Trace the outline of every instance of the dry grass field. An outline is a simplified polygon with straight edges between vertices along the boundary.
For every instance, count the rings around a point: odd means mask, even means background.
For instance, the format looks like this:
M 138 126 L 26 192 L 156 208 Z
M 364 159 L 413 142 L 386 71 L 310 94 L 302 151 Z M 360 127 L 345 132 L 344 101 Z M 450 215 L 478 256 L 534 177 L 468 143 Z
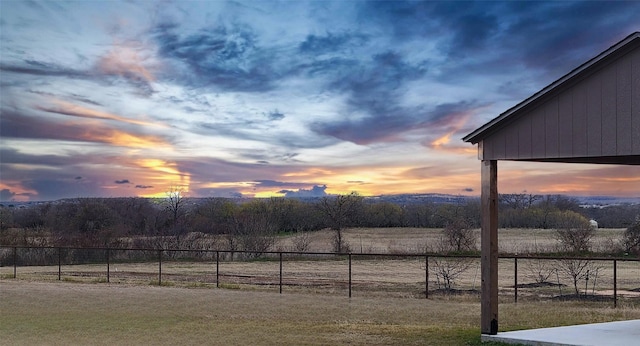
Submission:
M 357 256 L 360 251 L 388 254 L 421 253 L 425 247 L 438 241 L 441 230 L 405 228 L 351 229 L 345 231 L 345 238 L 351 245 L 353 253 L 351 282 L 353 295 L 424 298 L 426 286 L 425 258 L 420 256 L 399 258 Z M 249 261 L 229 261 L 229 254 L 224 254 L 217 267 L 212 252 L 204 259 L 172 259 L 169 253 L 163 259 L 160 278 L 156 252 L 150 252 L 145 260 L 132 263 L 113 261 L 109 267 L 109 283 L 145 285 L 156 284 L 161 279 L 164 285 L 192 287 L 224 287 L 271 291 L 279 291 L 280 271 L 278 256 Z M 340 295 L 348 295 L 349 281 L 349 262 L 346 256 L 337 257 L 332 255 L 297 256 L 288 254 L 283 257 L 282 276 L 283 291 Z M 564 261 L 519 259 L 517 283 L 519 299 L 543 299 L 572 293 L 574 284 L 564 268 Z M 429 257 L 429 295 L 437 295 L 445 285 L 444 275 L 458 270 L 449 283 L 451 288 L 477 295 L 480 284 L 480 264 L 478 259 L 460 260 Z M 62 281 L 98 283 L 107 281 L 107 267 L 105 262 L 94 264 L 67 263 L 63 261 L 59 273 L 57 265 L 39 266 L 22 266 L 17 268 L 18 279 L 33 281 L 57 281 L 59 276 Z M 552 230 L 508 230 L 501 230 L 500 245 L 503 252 L 522 253 L 525 248 L 552 248 L 555 242 Z M 596 261 L 590 264 L 589 277 L 578 280 L 579 289 L 584 293 L 612 296 L 613 282 L 613 261 Z M 619 261 L 617 265 L 617 289 L 620 297 L 638 297 L 640 293 L 640 262 Z M 508 297 L 515 294 L 514 259 L 501 259 L 499 265 L 501 295 Z M 329 251 L 332 232 L 322 231 L 309 234 L 309 251 Z M 594 245 L 611 243 L 620 237 L 624 230 L 597 230 Z M 281 237 L 275 247 L 280 250 L 290 250 L 295 236 Z M 0 277 L 12 279 L 14 268 L 10 265 L 0 266 Z M 540 275 L 546 276 L 544 285 L 538 285 Z M 117 258 L 117 252 L 113 251 L 112 258 Z
M 31 282 L 2 279 L 0 283 L 0 345 L 138 345 L 143 344 L 166 345 L 467 345 L 479 345 L 479 303 L 460 297 L 443 300 L 412 299 L 383 297 L 365 298 L 292 293 L 284 295 L 269 292 L 221 289 L 193 289 L 178 287 L 136 286 L 113 284 L 92 285 L 63 282 Z M 546 302 L 540 303 L 500 304 L 501 330 L 509 330 L 640 318 L 640 310 L 626 307 L 615 309 L 602 305 L 586 307 L 576 302 Z
M 162 286 L 158 286 L 159 264 L 151 257 L 148 261 L 135 263 L 111 262 L 107 284 L 105 263 L 81 264 L 63 263 L 59 274 L 57 266 L 19 266 L 14 280 L 12 266 L 0 266 L 0 345 L 32 344 L 121 344 L 308 345 L 479 345 L 479 263 L 476 259 L 469 260 L 464 270 L 454 281 L 455 292 L 438 290 L 441 278 L 435 277 L 439 267 L 448 263 L 429 258 L 429 299 L 425 299 L 425 257 L 388 258 L 352 256 L 352 299 L 348 298 L 349 268 L 347 257 L 285 255 L 282 264 L 283 294 L 279 294 L 280 264 L 278 257 L 248 261 L 220 261 L 217 278 L 215 261 L 210 258 L 197 260 L 162 260 Z M 611 261 L 597 262 L 589 281 L 580 280 L 580 289 L 592 295 L 600 294 L 608 298 L 573 301 L 559 301 L 553 297 L 570 294 L 573 288 L 566 275 L 556 272 L 548 278 L 550 284 L 537 287 L 524 287 L 534 282 L 534 275 L 541 270 L 554 270 L 560 263 L 520 259 L 518 264 L 519 302 L 514 304 L 514 261 L 506 258 L 500 261 L 500 330 L 510 330 L 640 318 L 640 262 L 619 262 L 617 283 L 620 297 L 618 308 L 614 310 L 611 298 L 612 276 Z M 420 252 L 439 239 L 439 230 L 411 229 L 348 229 L 344 234 L 353 252 L 399 253 Z M 515 253 L 542 246 L 553 248 L 555 241 L 551 230 L 500 230 L 500 251 Z M 309 251 L 330 251 L 331 231 L 310 233 Z M 593 243 L 605 246 L 619 238 L 622 230 L 599 230 Z M 290 236 L 279 239 L 276 248 L 290 251 L 294 240 Z
M 354 228 L 343 231 L 344 240 L 349 244 L 352 252 L 357 253 L 422 253 L 426 250 L 434 251 L 442 235 L 442 229 L 408 228 Z M 501 253 L 522 253 L 538 251 L 554 251 L 558 243 L 555 237 L 555 230 L 549 229 L 499 229 L 499 248 Z M 598 229 L 592 239 L 593 249 L 598 252 L 609 249 L 621 241 L 625 229 Z M 328 252 L 332 251 L 331 243 L 334 232 L 328 230 L 309 233 L 310 242 L 308 251 Z M 292 250 L 294 236 L 280 238 L 275 247 L 284 250 Z M 480 245 L 480 230 L 475 230 L 478 248 Z

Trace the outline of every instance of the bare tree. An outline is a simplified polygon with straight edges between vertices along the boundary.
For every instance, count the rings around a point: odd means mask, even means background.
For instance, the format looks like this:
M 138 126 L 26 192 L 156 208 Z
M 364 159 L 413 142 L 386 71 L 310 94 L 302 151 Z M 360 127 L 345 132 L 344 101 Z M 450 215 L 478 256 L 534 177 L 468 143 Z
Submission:
M 476 250 L 476 236 L 474 231 L 464 219 L 459 218 L 449 223 L 442 232 L 449 246 L 448 251 L 452 250 L 458 252 Z
M 292 240 L 292 247 L 293 251 L 301 252 L 305 252 L 309 250 L 312 240 L 311 236 L 309 232 L 299 232 Z
M 531 194 L 527 194 L 524 190 L 523 193 L 517 194 L 501 194 L 499 197 L 500 202 L 505 205 L 511 208 L 516 209 L 526 209 L 532 207 L 536 202 L 542 198 L 542 196 L 538 195 Z
M 341 195 L 329 197 L 324 197 L 317 205 L 319 209 L 327 219 L 330 225 L 331 229 L 335 231 L 333 242 L 334 251 L 339 253 L 341 252 L 348 251 L 348 244 L 345 243 L 343 239 L 342 232 L 343 228 L 348 224 L 351 218 L 355 217 L 357 213 L 362 206 L 363 197 L 355 192 L 353 192 L 347 195 Z
M 269 251 L 271 247 L 275 244 L 276 236 L 275 229 L 276 225 L 265 215 L 247 213 L 247 214 L 239 216 L 236 231 L 238 236 L 238 240 L 240 245 L 244 251 L 250 251 L 247 256 L 251 258 L 259 258 L 264 252 Z
M 527 272 L 528 277 L 534 280 L 534 282 L 539 284 L 546 283 L 554 272 L 556 268 L 553 266 L 551 261 L 537 258 L 539 259 L 527 259 L 525 263 L 525 267 Z M 529 252 L 535 254 L 539 254 L 544 251 L 540 247 L 536 241 L 533 245 Z
M 470 258 L 458 258 L 436 257 L 431 257 L 434 259 L 429 261 L 431 267 L 436 277 L 438 287 L 447 290 L 452 290 L 459 277 L 469 269 L 473 265 L 474 260 Z M 450 241 L 444 237 L 441 236 L 433 248 L 429 247 L 425 249 L 428 252 L 433 252 L 441 254 L 446 254 L 452 252 L 452 246 Z
M 527 259 L 525 263 L 525 267 L 527 271 L 527 276 L 532 279 L 533 279 L 535 283 L 542 284 L 547 282 L 553 273 L 555 268 L 552 266 L 551 261 L 539 259 Z
M 460 276 L 466 272 L 474 263 L 472 259 L 466 258 L 443 258 L 433 257 L 429 262 L 432 269 L 431 269 L 435 274 L 438 287 L 449 291 L 454 289 L 456 283 Z
M 232 252 L 231 256 L 233 256 L 233 252 L 238 250 L 249 251 L 246 256 L 250 258 L 256 258 L 261 256 L 264 252 L 269 251 L 276 241 L 277 223 L 263 201 L 255 201 L 244 204 L 239 208 L 232 210 L 230 228 L 226 234 L 228 249 Z
M 557 267 L 560 271 L 569 276 L 572 281 L 576 296 L 581 295 L 577 284 L 584 279 L 588 279 L 589 273 L 594 272 L 600 268 L 595 267 L 593 262 L 587 259 L 568 259 L 557 261 Z
M 185 205 L 185 191 L 184 187 L 180 186 L 171 186 L 169 190 L 166 193 L 166 197 L 164 201 L 165 208 L 169 212 L 172 226 L 175 226 L 178 222 L 184 215 L 186 210 Z

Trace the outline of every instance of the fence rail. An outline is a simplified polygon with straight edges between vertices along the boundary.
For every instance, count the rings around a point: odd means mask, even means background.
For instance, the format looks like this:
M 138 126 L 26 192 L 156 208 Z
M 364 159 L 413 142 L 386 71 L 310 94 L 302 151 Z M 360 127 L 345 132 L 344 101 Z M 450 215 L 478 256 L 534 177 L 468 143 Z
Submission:
M 341 277 L 339 271 L 332 279 L 337 285 L 344 284 L 350 298 L 353 294 L 354 280 L 354 262 L 370 262 L 367 271 L 381 270 L 386 263 L 393 260 L 408 260 L 414 262 L 424 269 L 420 277 L 413 278 L 411 289 L 415 290 L 419 283 L 424 281 L 423 294 L 424 298 L 430 298 L 430 281 L 435 282 L 440 286 L 448 281 L 456 278 L 446 277 L 458 272 L 467 271 L 476 263 L 476 273 L 473 277 L 473 289 L 475 289 L 480 255 L 459 255 L 428 253 L 347 253 L 280 251 L 245 251 L 185 249 L 123 248 L 101 247 L 90 248 L 76 247 L 0 246 L 0 269 L 12 267 L 12 274 L 1 273 L 3 278 L 18 278 L 18 267 L 22 270 L 34 266 L 57 267 L 57 280 L 63 280 L 63 266 L 81 265 L 106 266 L 104 270 L 90 273 L 100 277 L 104 275 L 107 283 L 112 282 L 113 266 L 128 263 L 150 263 L 157 262 L 157 285 L 163 285 L 163 278 L 179 275 L 163 272 L 163 264 L 193 261 L 203 264 L 215 262 L 215 287 L 222 287 L 221 276 L 232 277 L 229 273 L 221 273 L 221 264 L 226 265 L 230 263 L 277 263 L 277 279 L 274 284 L 273 278 L 262 278 L 270 286 L 277 286 L 279 293 L 283 294 L 283 286 L 294 286 L 294 283 L 284 283 L 288 274 L 293 277 L 295 273 L 284 273 L 284 263 L 308 260 L 320 263 L 317 258 L 340 263 L 346 262 L 347 272 Z M 639 274 L 638 258 L 542 256 L 509 255 L 498 257 L 503 261 L 512 261 L 513 275 L 511 284 L 502 281 L 502 295 L 508 294 L 512 288 L 514 301 L 518 302 L 520 292 L 527 286 L 519 282 L 519 267 L 523 262 L 568 263 L 569 273 L 573 262 L 582 267 L 572 272 L 574 287 L 578 290 L 577 282 L 585 281 L 584 292 L 587 296 L 591 274 L 594 295 L 600 269 L 607 269 L 604 265 L 594 267 L 595 273 L 590 274 L 584 265 L 596 262 L 610 264 L 612 278 L 610 283 L 611 295 L 598 295 L 612 300 L 615 307 L 619 303 L 619 262 L 631 264 Z M 632 277 L 626 279 L 627 292 L 640 292 L 640 276 L 633 272 Z M 469 263 L 466 268 L 442 268 L 446 266 L 461 262 Z M 555 268 L 558 288 L 562 297 L 562 285 L 559 276 L 559 269 Z M 315 279 L 314 274 L 296 274 L 311 281 Z M 254 277 L 261 276 L 261 268 L 254 269 Z M 552 274 L 553 269 L 546 268 L 545 273 L 548 279 Z M 503 270 L 507 269 L 509 264 L 503 263 Z M 409 274 L 414 275 L 419 274 L 416 269 Z M 195 280 L 193 276 L 185 275 L 188 279 Z

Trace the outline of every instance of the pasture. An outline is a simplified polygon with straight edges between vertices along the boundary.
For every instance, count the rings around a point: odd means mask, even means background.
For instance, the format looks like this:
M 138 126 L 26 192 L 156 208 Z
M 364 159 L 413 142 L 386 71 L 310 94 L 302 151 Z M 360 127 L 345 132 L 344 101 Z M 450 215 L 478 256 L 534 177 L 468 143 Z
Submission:
M 435 300 L 380 297 L 365 298 L 292 293 L 285 295 L 270 292 L 221 289 L 193 289 L 178 287 L 136 286 L 112 284 L 90 285 L 64 282 L 52 283 L 17 281 L 2 279 L 0 307 L 0 345 L 46 345 L 66 344 L 101 345 L 113 344 L 198 345 L 202 344 L 223 345 L 479 345 L 479 303 L 462 298 Z M 509 330 L 640 318 L 640 309 L 627 307 L 612 309 L 607 305 L 585 306 L 577 302 L 507 303 L 500 304 L 501 330 Z
M 442 235 L 442 229 L 408 228 L 351 228 L 343 231 L 344 239 L 354 253 L 362 252 L 387 253 L 422 253 L 426 250 L 434 252 Z M 499 246 L 499 252 L 505 253 L 552 252 L 556 251 L 558 243 L 555 237 L 555 229 L 518 229 L 508 228 L 498 230 Z M 604 252 L 619 244 L 625 229 L 597 229 L 592 240 L 592 247 L 595 252 Z M 328 252 L 332 251 L 331 242 L 333 232 L 328 230 L 309 233 L 310 242 L 309 251 Z M 281 237 L 274 247 L 285 250 L 292 250 L 292 243 L 296 236 Z M 480 245 L 480 230 L 476 229 L 475 233 L 478 249 Z
M 160 270 L 156 252 L 111 250 L 112 263 L 107 274 L 106 255 L 103 251 L 85 251 L 93 260 L 88 261 L 65 259 L 64 253 L 59 272 L 56 250 L 50 249 L 47 265 L 28 265 L 17 268 L 19 278 L 29 280 L 58 280 L 89 282 L 105 282 L 109 274 L 109 282 L 128 284 L 158 284 L 161 269 L 163 284 L 209 287 L 219 282 L 226 287 L 242 286 L 254 289 L 273 290 L 279 286 L 280 271 L 277 254 L 272 254 L 261 259 L 248 261 L 237 255 L 231 260 L 228 253 L 223 253 L 218 264 L 214 252 L 202 253 L 195 257 L 181 252 L 164 252 Z M 390 295 L 402 297 L 423 297 L 425 293 L 425 277 L 429 277 L 428 290 L 436 290 L 445 285 L 449 288 L 468 291 L 478 291 L 480 283 L 480 262 L 476 259 L 461 261 L 430 257 L 429 262 L 429 273 L 425 273 L 426 265 L 424 257 L 377 257 L 357 256 L 362 253 L 373 253 L 399 255 L 432 252 L 441 240 L 441 229 L 391 228 L 367 229 L 356 228 L 343 230 L 343 237 L 353 253 L 352 282 L 355 293 L 361 295 Z M 322 255 L 301 255 L 284 254 L 281 277 L 286 291 L 305 291 L 342 295 L 347 291 L 349 264 L 346 256 Z M 517 283 L 523 285 L 545 282 L 549 285 L 530 285 L 529 295 L 524 289 L 520 291 L 520 297 L 560 295 L 570 293 L 573 284 L 561 262 L 550 260 L 519 259 Z M 530 229 L 500 229 L 500 253 L 524 255 L 534 252 L 555 252 L 558 241 L 554 237 L 554 230 Z M 306 236 L 307 251 L 330 253 L 333 231 L 324 230 L 303 235 L 297 234 L 278 237 L 272 249 L 278 251 L 295 251 L 296 238 Z M 606 293 L 613 289 L 613 263 L 609 261 L 598 261 L 589 264 L 589 276 L 580 281 L 580 288 L 585 291 Z M 622 293 L 630 296 L 638 295 L 640 268 L 638 262 L 619 261 L 617 265 L 617 286 Z M 599 229 L 592 240 L 593 250 L 605 252 L 615 247 L 622 237 L 623 229 Z M 501 291 L 507 294 L 515 288 L 515 264 L 513 259 L 501 259 L 499 265 Z M 11 248 L 4 248 L 4 263 L 0 263 L 0 277 L 13 277 Z M 457 272 L 449 283 L 443 281 L 453 272 Z M 38 256 L 35 250 L 24 257 Z
M 13 279 L 13 266 L 0 266 L 0 344 L 200 344 L 315 345 L 338 344 L 363 345 L 479 345 L 479 262 L 473 258 L 453 286 L 459 294 L 442 293 L 435 272 L 434 259 L 430 259 L 429 299 L 425 299 L 425 258 L 354 257 L 352 265 L 353 297 L 348 299 L 348 265 L 346 257 L 287 255 L 283 262 L 283 294 L 279 294 L 279 261 L 275 258 L 246 261 L 220 260 L 219 269 L 211 258 L 192 260 L 165 258 L 162 264 L 162 286 L 158 286 L 158 264 L 153 261 L 115 262 L 110 265 L 110 281 L 106 282 L 104 263 L 62 264 L 60 274 L 57 265 L 17 267 L 18 279 Z M 640 318 L 637 294 L 640 287 L 640 266 L 638 262 L 618 262 L 618 287 L 621 297 L 617 309 L 613 308 L 610 299 L 583 301 L 559 301 L 552 296 L 571 293 L 572 287 L 566 278 L 552 277 L 548 281 L 561 281 L 562 285 L 545 285 L 528 289 L 521 288 L 519 302 L 514 304 L 513 260 L 500 260 L 500 331 Z M 439 230 L 411 229 L 348 229 L 344 234 L 353 252 L 402 253 L 423 251 L 440 238 Z M 528 249 L 553 248 L 555 241 L 551 230 L 500 230 L 500 247 L 502 252 L 517 253 Z M 610 295 L 612 275 L 609 261 L 598 264 L 599 276 L 589 282 L 581 281 L 585 292 Z M 310 233 L 309 251 L 327 251 L 330 247 L 331 231 Z M 623 230 L 597 230 L 593 246 L 609 246 L 618 239 Z M 519 284 L 533 283 L 532 271 L 540 270 L 540 264 L 533 260 L 528 264 L 520 261 Z M 275 246 L 279 250 L 291 250 L 295 235 L 279 238 Z M 216 285 L 216 268 L 221 282 Z

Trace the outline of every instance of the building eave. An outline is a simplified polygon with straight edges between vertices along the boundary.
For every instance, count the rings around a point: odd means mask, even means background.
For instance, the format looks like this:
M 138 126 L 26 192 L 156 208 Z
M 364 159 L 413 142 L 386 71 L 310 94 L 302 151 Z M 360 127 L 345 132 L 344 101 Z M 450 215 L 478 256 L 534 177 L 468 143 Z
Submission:
M 562 77 L 518 104 L 504 112 L 498 116 L 462 138 L 463 142 L 469 142 L 475 144 L 497 129 L 499 126 L 520 113 L 531 105 L 560 89 L 564 86 L 570 84 L 574 81 L 590 73 L 612 57 L 620 53 L 625 53 L 640 44 L 640 32 L 634 32 L 619 42 L 609 48 L 595 57 L 589 60 Z

